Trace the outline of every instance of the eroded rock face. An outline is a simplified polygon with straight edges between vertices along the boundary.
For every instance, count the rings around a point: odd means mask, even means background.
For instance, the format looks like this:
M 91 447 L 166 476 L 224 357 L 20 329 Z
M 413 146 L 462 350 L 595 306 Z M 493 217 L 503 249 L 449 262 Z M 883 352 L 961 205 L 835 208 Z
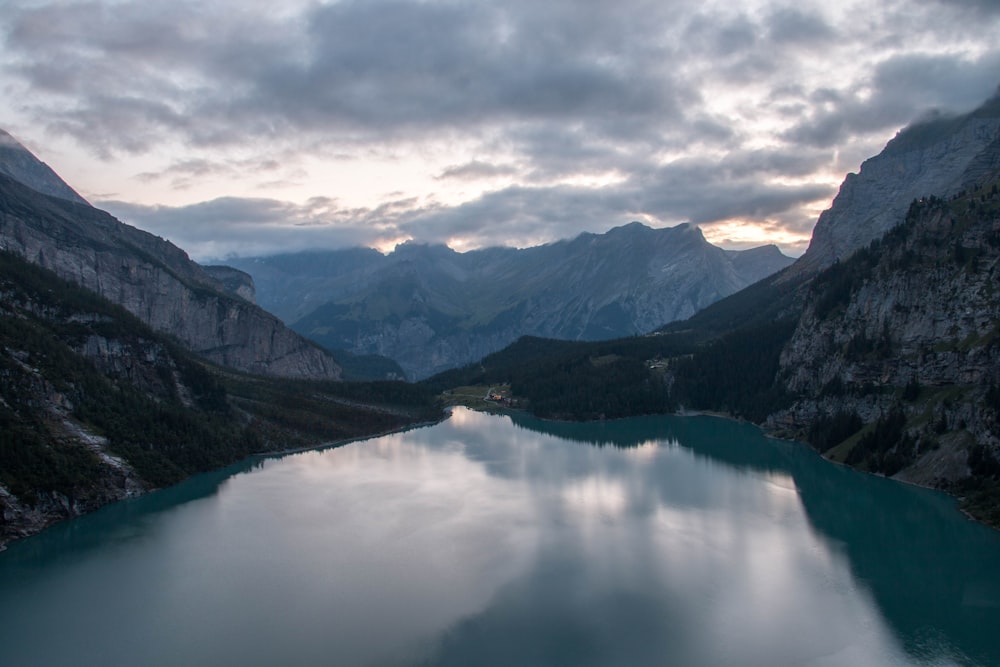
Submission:
M 229 294 L 223 286 L 189 258 L 182 250 L 162 239 L 119 222 L 110 215 L 88 206 L 46 196 L 0 175 L 0 246 L 87 288 L 120 305 L 157 330 L 175 336 L 179 341 L 210 361 L 244 371 L 279 376 L 338 379 L 341 370 L 332 357 L 282 324 L 277 318 L 244 299 Z
M 931 194 L 941 197 L 949 197 L 975 182 L 996 165 L 997 153 L 993 144 L 1000 141 L 1000 94 L 970 114 L 954 117 L 936 117 L 903 129 L 886 147 L 882 153 L 865 161 L 857 174 L 848 174 L 832 204 L 818 219 L 809 248 L 793 268 L 792 275 L 802 272 L 815 272 L 851 255 L 902 222 L 912 201 Z

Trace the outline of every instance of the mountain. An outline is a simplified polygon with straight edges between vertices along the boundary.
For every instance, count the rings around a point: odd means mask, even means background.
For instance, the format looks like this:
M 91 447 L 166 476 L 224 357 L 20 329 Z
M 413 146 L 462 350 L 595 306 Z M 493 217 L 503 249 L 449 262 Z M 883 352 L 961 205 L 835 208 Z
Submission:
M 78 194 L 44 163 L 40 161 L 12 136 L 0 128 L 0 173 L 9 177 L 38 192 L 88 206 L 90 204 Z
M 819 274 L 810 287 L 810 299 L 781 354 L 776 378 L 795 399 L 792 405 L 769 417 L 772 427 L 813 434 L 830 457 L 913 482 L 947 487 L 967 485 L 970 474 L 996 476 L 1000 470 L 1000 300 L 995 287 L 1000 283 L 1000 173 L 998 169 L 988 181 L 948 200 L 930 196 L 913 204 L 903 224 L 847 261 Z M 875 426 L 851 440 L 818 436 L 833 421 Z
M 253 454 L 369 435 L 440 417 L 432 394 L 404 383 L 353 384 L 336 381 L 294 380 L 245 375 L 210 365 L 166 335 L 156 332 L 120 306 L 13 253 L 0 251 L 0 551 L 6 541 L 35 533 L 53 522 L 81 515 L 113 501 L 134 496 L 177 482 L 190 474 L 228 465 Z
M 0 248 L 16 253 L 121 305 L 156 330 L 171 335 L 208 360 L 243 371 L 291 377 L 338 378 L 341 369 L 329 354 L 284 326 L 280 320 L 244 298 L 229 290 L 177 247 L 163 239 L 124 224 L 104 212 L 87 205 L 30 153 L 6 140 L 1 156 L 6 174 L 0 174 Z M 58 194 L 50 195 L 34 189 L 34 185 Z
M 237 296 L 251 303 L 256 304 L 256 288 L 251 275 L 228 266 L 209 265 L 202 267 L 206 274 L 216 281 L 229 293 Z
M 0 551 L 7 541 L 38 532 L 51 523 L 83 514 L 111 502 L 175 483 L 188 475 L 228 465 L 252 455 L 371 435 L 438 418 L 442 415 L 432 393 L 400 382 L 348 383 L 340 381 L 340 368 L 331 356 L 255 305 L 251 276 L 228 267 L 200 267 L 171 243 L 128 226 L 87 204 L 50 170 L 6 135 L 0 144 Z M 358 374 L 379 361 L 350 359 Z
M 756 422 L 776 434 L 808 442 L 826 457 L 877 474 L 946 490 L 961 497 L 963 508 L 977 518 L 1000 528 L 1000 283 L 1000 142 L 993 122 L 996 97 L 976 112 L 944 122 L 940 119 L 903 130 L 880 155 L 865 162 L 863 187 L 854 187 L 860 177 L 850 175 L 814 235 L 810 257 L 649 336 L 586 344 L 524 338 L 479 362 L 429 379 L 426 385 L 439 391 L 470 384 L 510 384 L 510 397 L 520 406 L 541 415 L 566 419 L 587 419 L 695 409 L 721 412 Z M 898 200 L 882 195 L 900 189 L 899 172 L 917 174 L 920 181 L 943 190 L 924 192 L 909 201 L 892 227 Z M 934 152 L 947 145 L 963 154 L 957 157 Z M 822 256 L 822 248 L 836 246 L 841 256 Z
M 798 261 L 790 275 L 815 272 L 849 256 L 903 221 L 911 201 L 926 196 L 950 197 L 998 167 L 996 145 L 1000 140 L 1000 90 L 996 95 L 971 113 L 955 116 L 935 114 L 900 131 L 881 153 L 865 161 L 857 173 L 848 174 L 830 208 L 819 216 L 808 250 Z
M 420 378 L 480 358 L 527 334 L 574 340 L 598 340 L 645 333 L 667 322 L 688 317 L 707 305 L 792 263 L 774 245 L 741 252 L 723 250 L 708 243 L 697 226 L 685 225 L 656 230 L 636 222 L 599 234 L 582 234 L 574 239 L 526 249 L 495 248 L 459 253 L 444 246 L 404 243 L 388 254 L 359 249 L 231 260 L 232 265 L 254 276 L 259 303 L 292 324 L 292 328 L 331 349 L 345 349 L 357 354 L 379 354 L 397 360 L 410 377 Z

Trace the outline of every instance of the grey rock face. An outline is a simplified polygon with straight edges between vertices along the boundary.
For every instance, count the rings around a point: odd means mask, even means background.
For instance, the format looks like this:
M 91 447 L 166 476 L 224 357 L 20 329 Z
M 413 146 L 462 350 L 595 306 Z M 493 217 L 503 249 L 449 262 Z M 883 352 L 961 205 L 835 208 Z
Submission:
M 249 372 L 281 376 L 337 379 L 341 371 L 332 357 L 284 326 L 277 318 L 245 300 L 229 295 L 221 284 L 169 242 L 126 225 L 92 207 L 46 196 L 0 175 L 0 248 L 16 253 L 119 304 L 157 330 L 174 336 L 195 352 L 216 363 Z
M 1000 414 L 986 397 L 989 387 L 1000 382 L 1000 303 L 996 292 L 1000 273 L 1000 196 L 994 183 L 954 202 L 928 202 L 914 209 L 911 218 L 878 246 L 843 264 L 841 278 L 817 277 L 816 294 L 803 313 L 793 336 L 781 354 L 779 378 L 800 399 L 790 410 L 772 417 L 772 425 L 808 425 L 820 416 L 853 411 L 865 422 L 874 422 L 892 409 L 916 410 L 911 420 L 925 425 L 912 436 L 936 445 L 921 449 L 922 457 L 899 474 L 907 480 L 931 485 L 968 476 L 965 460 L 970 441 L 986 446 L 1000 459 Z M 913 382 L 935 398 L 926 403 L 900 401 L 902 389 Z M 836 293 L 837 283 L 852 285 Z
M 831 206 L 819 216 L 808 251 L 796 262 L 791 274 L 818 271 L 862 248 L 902 222 L 911 201 L 929 195 L 948 197 L 975 182 L 994 165 L 996 153 L 990 146 L 1000 139 L 1000 94 L 973 112 L 962 116 L 933 118 L 902 130 L 880 154 L 865 161 L 857 174 L 847 176 Z
M 698 228 L 688 225 L 656 230 L 635 222 L 601 235 L 583 234 L 575 239 L 527 249 L 494 248 L 460 254 L 443 246 L 403 244 L 386 257 L 374 251 L 354 250 L 238 260 L 235 265 L 253 275 L 261 303 L 290 322 L 294 329 L 332 348 L 342 348 L 357 354 L 379 354 L 396 360 L 413 379 L 482 358 L 525 335 L 577 340 L 598 340 L 645 333 L 674 320 L 686 318 L 707 305 L 792 263 L 774 245 L 743 252 L 725 251 L 708 243 Z

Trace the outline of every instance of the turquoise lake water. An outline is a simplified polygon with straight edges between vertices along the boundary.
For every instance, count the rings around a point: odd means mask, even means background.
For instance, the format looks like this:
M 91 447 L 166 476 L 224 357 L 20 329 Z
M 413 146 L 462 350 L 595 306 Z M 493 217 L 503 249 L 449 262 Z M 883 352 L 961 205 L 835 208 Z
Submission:
M 252 461 L 132 501 L 122 502 L 11 545 L 0 557 L 0 665 L 28 666 L 507 665 L 847 666 L 1000 664 L 1000 533 L 964 519 L 948 496 L 851 471 L 824 461 L 802 445 L 768 439 L 751 426 L 709 417 L 653 417 L 589 424 L 548 423 L 523 416 L 491 416 L 459 408 L 441 424 L 333 448 Z

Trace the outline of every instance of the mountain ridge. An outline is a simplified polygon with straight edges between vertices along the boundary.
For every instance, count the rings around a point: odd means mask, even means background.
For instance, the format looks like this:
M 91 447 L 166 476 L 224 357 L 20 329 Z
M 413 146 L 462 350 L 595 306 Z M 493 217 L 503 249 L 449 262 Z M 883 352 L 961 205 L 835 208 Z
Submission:
M 418 378 L 477 359 L 527 334 L 586 341 L 643 333 L 671 321 L 689 316 L 705 305 L 792 263 L 773 245 L 745 251 L 728 251 L 709 244 L 698 227 L 687 224 L 657 230 L 635 221 L 600 234 L 582 233 L 574 238 L 523 249 L 489 248 L 460 253 L 445 246 L 407 242 L 385 256 L 373 250 L 355 249 L 229 260 L 228 264 L 253 275 L 261 304 L 290 323 L 293 329 L 332 349 L 387 356 L 399 362 L 411 377 Z
M 899 169 L 931 172 L 940 165 L 943 175 L 927 174 L 922 183 L 941 183 L 946 195 L 925 191 L 906 204 L 900 221 L 866 242 L 875 229 L 864 219 L 856 236 L 848 227 L 860 218 L 826 216 L 827 229 L 847 242 L 845 253 L 825 266 L 795 264 L 649 336 L 590 344 L 524 338 L 478 363 L 428 379 L 427 385 L 440 391 L 471 384 L 510 384 L 510 400 L 540 416 L 567 419 L 611 418 L 656 412 L 712 411 L 755 422 L 774 434 L 809 443 L 826 457 L 872 473 L 948 491 L 961 499 L 961 506 L 974 517 L 1000 529 L 1000 277 L 1000 139 L 990 131 L 969 133 L 968 119 L 992 119 L 999 103 L 995 97 L 979 112 L 905 132 L 881 154 L 865 162 L 871 187 L 851 189 L 857 175 L 849 176 L 831 210 L 874 210 L 882 200 L 879 193 L 896 186 L 896 175 L 877 185 L 873 175 Z M 962 159 L 941 162 L 923 148 L 962 145 Z M 844 194 L 872 196 L 875 200 L 848 205 Z M 909 164 L 893 163 L 901 155 Z M 884 202 L 894 210 L 897 200 Z
M 5 130 L 0 129 L 0 174 L 6 175 L 38 192 L 88 206 L 91 205 L 72 188 L 50 167 L 36 158 L 33 154 Z
M 857 172 L 847 174 L 830 207 L 820 214 L 808 248 L 789 274 L 814 273 L 864 247 L 903 221 L 911 202 L 924 196 L 950 197 L 981 178 L 997 165 L 996 151 L 990 146 L 1000 140 L 1000 88 L 996 94 L 973 111 L 959 115 L 934 114 L 906 127 L 890 140 L 879 154 L 864 161 Z
M 53 172 L 19 144 L 6 141 L 0 154 L 5 172 L 0 174 L 0 246 L 118 303 L 157 330 L 174 336 L 211 361 L 245 371 L 274 375 L 337 379 L 341 369 L 329 354 L 284 326 L 279 319 L 229 290 L 172 243 L 121 222 L 75 195 Z M 31 186 L 38 183 L 64 196 L 46 194 Z

